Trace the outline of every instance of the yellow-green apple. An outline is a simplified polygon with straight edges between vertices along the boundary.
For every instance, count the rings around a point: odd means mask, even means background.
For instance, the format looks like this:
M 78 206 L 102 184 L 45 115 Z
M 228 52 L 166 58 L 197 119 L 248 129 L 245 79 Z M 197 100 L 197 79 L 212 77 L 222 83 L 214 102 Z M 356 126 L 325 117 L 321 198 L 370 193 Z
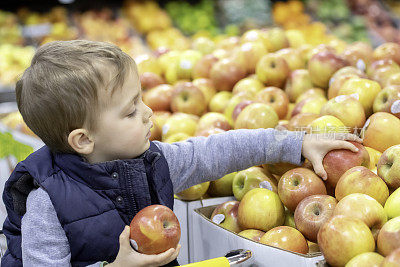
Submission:
M 286 82 L 285 86 L 285 90 L 291 102 L 295 102 L 296 100 L 301 94 L 309 89 L 313 88 L 313 84 L 312 84 L 309 72 L 305 69 L 299 69 L 291 72 Z
M 217 206 L 214 210 L 212 214 L 210 219 L 215 223 L 224 228 L 234 232 L 238 234 L 241 230 L 241 229 L 238 222 L 238 213 L 239 201 L 227 201 Z
M 286 60 L 291 71 L 298 69 L 304 69 L 305 67 L 305 61 L 303 57 L 301 55 L 299 50 L 292 48 L 285 48 L 280 50 L 279 50 L 274 54 L 276 54 L 282 57 Z
M 278 194 L 270 190 L 263 188 L 255 188 L 246 193 L 246 194 L 240 202 L 239 207 L 238 215 L 238 219 L 240 226 L 244 229 L 256 229 L 258 230 L 267 231 L 275 227 L 283 224 L 285 215 L 284 212 L 284 206 L 279 198 Z
M 304 35 L 300 30 L 292 29 L 285 31 L 287 39 L 288 39 L 290 47 L 297 48 L 298 48 L 305 44 L 306 42 Z
M 362 193 L 370 196 L 377 200 L 383 206 L 389 195 L 389 191 L 387 186 L 383 180 L 370 170 L 368 168 L 361 166 L 357 166 L 350 169 L 343 174 L 336 185 L 335 191 L 335 195 L 336 199 L 340 201 L 342 199 L 346 196 L 355 193 Z
M 316 54 L 311 57 L 308 63 L 308 69 L 310 74 L 311 80 L 315 86 L 322 88 L 328 88 L 329 80 L 334 73 L 338 70 L 348 65 L 348 62 L 339 56 L 331 52 L 327 51 L 323 51 Z
M 238 233 L 238 235 L 245 237 L 252 240 L 256 242 L 259 242 L 260 238 L 266 233 L 264 232 L 259 230 L 253 229 L 246 229 L 248 230 L 244 230 Z
M 233 88 L 232 93 L 235 94 L 236 94 L 240 92 L 250 91 L 255 94 L 262 90 L 264 87 L 263 83 L 261 83 L 258 79 L 254 78 L 251 78 L 247 77 L 237 82 Z
M 156 57 L 145 54 L 143 54 L 134 58 L 138 69 L 139 75 L 144 73 L 147 72 L 151 72 L 161 76 L 162 72 L 162 69 Z
M 233 120 L 233 113 L 237 105 L 242 102 L 246 100 L 253 100 L 254 98 L 254 96 L 252 92 L 246 91 L 248 92 L 242 92 L 232 96 L 229 101 L 224 110 L 224 114 L 230 123 L 233 125 L 234 121 Z
M 337 96 L 344 83 L 350 79 L 359 77 L 358 75 L 352 74 L 343 74 L 334 79 L 332 77 L 331 80 L 328 90 L 328 99 L 331 99 Z
M 171 110 L 174 112 L 180 112 L 192 114 L 197 115 L 202 115 L 206 111 L 207 105 L 206 99 L 202 91 L 196 86 L 191 82 L 180 82 L 175 85 L 172 95 L 171 100 Z
M 238 172 L 234 172 L 227 174 L 218 180 L 212 181 L 210 183 L 210 185 L 208 189 L 208 194 L 211 196 L 216 196 L 220 197 L 227 196 L 232 196 L 233 194 L 233 182 L 234 178 L 237 173 Z
M 176 194 L 180 199 L 190 201 L 199 199 L 207 192 L 210 182 L 203 182 L 205 183 L 198 184 L 190 187 Z
M 277 192 L 277 182 L 273 177 L 266 175 L 262 168 L 258 167 L 252 167 L 238 172 L 233 179 L 232 185 L 233 193 L 235 197 L 238 201 L 242 200 L 242 199 L 246 193 L 255 188 L 266 188 L 273 191 L 273 192 Z
M 166 251 L 171 248 L 176 248 L 179 242 L 181 233 L 179 221 L 172 210 L 165 206 L 161 205 L 152 205 L 144 208 L 135 215 L 130 224 L 130 238 L 133 245 L 138 252 L 146 254 L 158 254 Z
M 387 221 L 387 216 L 382 205 L 376 200 L 368 195 L 360 193 L 354 193 L 346 196 L 338 202 L 334 211 L 334 215 L 339 215 L 348 216 L 353 218 L 357 218 L 361 220 L 370 228 L 373 235 L 376 240 L 380 230 Z
M 296 103 L 302 102 L 301 101 L 309 98 L 318 97 L 326 98 L 326 94 L 325 90 L 324 90 L 320 88 L 311 88 L 299 95 L 297 99 L 296 98 Z
M 221 133 L 226 132 L 225 130 L 218 128 L 207 128 L 209 129 L 205 129 L 201 131 L 196 131 L 195 136 L 201 136 L 208 137 L 208 136 Z
M 189 136 L 193 136 L 195 133 L 197 126 L 197 120 L 191 116 L 187 114 L 181 113 L 177 113 L 179 114 L 174 114 L 168 118 L 162 128 L 162 139 L 164 140 L 170 136 L 176 133 L 185 133 L 189 135 Z
M 322 225 L 330 219 L 333 215 L 337 202 L 335 198 L 331 196 L 327 195 L 312 195 L 303 199 L 297 206 L 295 210 L 294 216 L 295 224 L 296 228 L 309 240 L 313 242 L 317 242 L 317 236 L 318 232 Z
M 385 211 L 388 217 L 388 219 L 391 219 L 400 216 L 400 188 L 398 188 L 392 193 L 390 195 L 386 201 L 385 205 L 384 206 Z
M 231 59 L 227 58 L 228 59 L 222 59 L 215 63 L 212 67 L 210 71 L 210 78 L 213 82 L 218 92 L 219 91 L 232 91 L 232 89 L 237 82 L 242 79 L 246 76 L 246 70 L 237 62 Z
M 278 186 L 278 193 L 281 200 L 286 207 L 290 210 L 294 212 L 297 206 L 300 201 L 309 196 L 319 194 L 326 194 L 326 188 L 322 180 L 312 171 L 306 168 L 295 168 L 283 174 L 279 181 Z
M 295 106 L 295 103 L 289 103 L 288 106 L 288 110 L 287 114 L 285 118 L 286 120 L 290 120 L 292 118 L 292 114 L 291 116 L 293 110 Z
M 391 74 L 396 73 L 400 70 L 400 66 L 394 60 L 385 58 L 387 59 L 385 59 L 377 60 L 372 62 L 368 67 L 367 69 L 367 73 L 370 78 L 377 78 L 382 77 L 381 75 L 387 76 L 383 74 L 386 72 Z M 381 74 L 376 75 L 376 72 L 380 69 L 385 69 L 385 71 L 379 73 Z
M 196 50 L 201 52 L 203 54 L 208 54 L 212 52 L 215 48 L 215 44 L 214 41 L 207 37 L 203 36 L 202 36 L 194 39 L 192 43 L 192 48 Z
M 400 145 L 394 145 L 383 152 L 382 156 L 381 156 L 377 166 L 378 174 L 386 183 L 391 189 L 396 189 L 400 187 Z
M 203 56 L 201 59 L 197 61 L 193 68 L 192 73 L 192 77 L 193 79 L 202 78 L 209 78 L 210 74 L 210 71 L 212 67 L 218 60 L 218 58 L 211 54 L 210 54 Z
M 158 85 L 165 83 L 163 79 L 160 75 L 150 72 L 145 72 L 140 75 L 140 79 L 141 85 L 143 90 L 147 90 L 152 88 Z
M 167 84 L 163 84 L 154 87 L 148 90 L 143 93 L 143 102 L 154 111 L 170 111 L 172 96 L 174 90 L 173 86 Z
M 283 162 L 281 163 L 267 164 L 263 164 L 263 168 L 267 170 L 271 173 L 276 175 L 281 176 L 288 171 L 297 167 L 299 166 L 289 163 Z
M 377 112 L 370 116 L 366 122 L 362 130 L 362 133 L 364 137 L 363 142 L 364 145 L 375 149 L 383 153 L 388 148 L 395 145 L 400 144 L 400 135 L 396 133 L 400 133 L 400 120 L 395 116 L 389 113 L 383 112 Z
M 285 92 L 281 89 L 276 87 L 266 87 L 266 88 L 257 93 L 255 97 L 255 100 L 268 105 L 272 107 L 278 115 L 279 119 L 283 119 L 286 115 L 288 110 L 288 105 L 289 101 L 288 97 Z
M 389 255 L 384 259 L 380 267 L 400 267 L 400 248 L 399 248 L 395 250 Z
M 294 217 L 294 213 L 286 208 L 285 209 L 285 220 L 283 225 L 288 226 L 295 228 L 296 228 Z
M 339 90 L 338 95 L 355 95 L 363 106 L 365 111 L 366 116 L 369 116 L 372 112 L 372 108 L 375 98 L 381 90 L 381 86 L 376 82 L 371 80 L 360 78 L 352 78 L 347 80 Z
M 269 52 L 274 52 L 279 50 L 283 48 L 289 47 L 289 43 L 284 30 L 278 27 L 273 27 L 275 28 L 261 30 L 261 33 L 264 33 L 263 38 L 264 36 L 264 44 Z
M 370 164 L 368 168 L 371 170 L 377 168 L 377 163 L 378 163 L 380 158 L 382 154 L 382 153 L 378 151 L 375 149 L 365 146 L 364 146 L 367 150 L 369 154 L 370 158 Z
M 315 96 L 313 97 L 304 99 L 296 104 L 292 112 L 292 116 L 296 116 L 297 114 L 304 113 L 309 113 L 320 114 L 320 112 L 323 106 L 327 103 L 327 99 L 324 97 L 319 96 Z
M 344 123 L 340 121 L 340 119 L 330 115 L 323 115 L 325 116 L 321 116 L 313 121 L 308 125 L 310 128 L 310 132 L 313 133 L 336 133 L 334 132 L 341 133 L 345 133 L 349 132 L 350 129 L 344 125 Z
M 273 86 L 277 87 L 282 88 L 290 72 L 289 66 L 284 58 L 275 54 L 265 54 L 258 62 L 256 68 L 256 73 L 259 80 L 268 86 Z
M 307 241 L 309 248 L 308 254 L 309 253 L 313 253 L 320 252 L 320 250 L 318 244 L 310 241 L 308 239 Z
M 178 62 L 176 70 L 178 78 L 179 79 L 191 79 L 192 77 L 192 71 L 196 63 L 201 59 L 203 55 L 199 51 L 193 50 L 186 50 L 182 52 L 181 52 L 179 61 Z
M 391 113 L 397 117 L 400 118 L 400 86 L 388 86 L 379 92 L 374 101 L 373 106 L 373 111 L 376 112 L 386 112 Z
M 353 130 L 361 129 L 365 123 L 366 119 L 364 109 L 361 103 L 357 100 L 351 96 L 347 95 L 342 95 L 331 99 L 322 107 L 320 114 L 323 115 L 331 115 L 339 119 L 346 127 L 350 127 Z
M 288 128 L 292 131 L 300 130 L 302 131 L 306 131 L 309 124 L 317 118 L 319 117 L 319 115 L 314 113 L 301 113 L 292 117 L 289 122 Z
M 249 129 L 270 128 L 274 128 L 278 124 L 279 118 L 277 114 L 274 109 L 270 106 L 262 103 L 253 103 L 244 108 L 239 114 L 234 124 L 234 129 Z
M 181 51 L 180 51 L 172 50 L 174 51 L 169 51 L 160 55 L 157 59 L 158 63 L 159 67 L 160 65 L 161 71 L 164 75 L 166 71 L 168 68 L 169 70 L 170 65 L 179 60 Z
M 151 135 L 150 139 L 151 141 L 155 140 L 159 140 L 160 141 L 162 137 L 162 128 L 165 123 L 167 120 L 171 115 L 171 113 L 170 112 L 162 111 L 156 111 L 152 114 L 154 115 L 150 118 L 153 123 L 153 127 L 151 129 Z
M 400 64 L 400 45 L 396 43 L 391 42 L 387 42 L 377 47 L 373 52 L 373 56 L 374 60 L 386 59 L 390 59 L 394 60 L 397 64 Z
M 262 42 L 257 42 L 253 41 L 251 42 L 247 42 L 240 45 L 234 52 L 240 54 L 237 56 L 243 56 L 245 59 L 245 65 L 247 73 L 254 73 L 255 71 L 256 66 L 261 57 L 268 53 L 265 47 Z
M 400 217 L 396 217 L 386 222 L 379 232 L 377 242 L 378 252 L 383 255 L 387 256 L 395 250 L 395 249 L 400 248 Z
M 223 91 L 215 94 L 211 99 L 208 105 L 211 112 L 216 112 L 223 113 L 230 100 L 232 97 L 232 93 L 227 91 Z
M 163 142 L 172 144 L 170 143 L 180 142 L 185 140 L 193 136 L 191 136 L 185 133 L 181 132 L 180 132 L 171 135 L 164 139 L 163 138 Z
M 221 129 L 225 131 L 231 130 L 232 128 L 227 119 L 223 114 L 215 112 L 209 112 L 205 114 L 199 119 L 196 131 L 197 132 L 203 131 L 203 130 L 211 128 L 217 128 Z
M 351 259 L 345 266 L 346 267 L 363 267 L 367 266 L 372 267 L 380 267 L 385 258 L 381 255 L 375 252 L 367 252 L 360 254 Z
M 259 242 L 267 245 L 280 248 L 285 250 L 299 253 L 303 254 L 307 254 L 309 249 L 308 244 L 306 240 L 302 234 L 296 229 L 292 227 L 284 226 L 279 226 L 270 230 L 264 234 L 261 238 Z
M 236 105 L 232 113 L 232 117 L 233 123 L 235 122 L 238 116 L 244 108 L 251 104 L 256 103 L 255 101 L 249 100 L 244 100 L 242 101 Z
M 363 145 L 357 142 L 349 141 L 358 148 L 358 152 L 354 152 L 350 150 L 346 149 L 337 149 L 329 151 L 325 156 L 323 160 L 323 166 L 327 174 L 327 181 L 331 186 L 335 187 L 337 183 L 343 174 L 348 170 L 356 166 L 360 166 L 369 167 L 370 160 L 368 152 Z
M 375 240 L 368 226 L 364 222 L 359 219 L 346 216 L 338 215 L 339 216 L 334 216 L 320 228 L 317 237 L 319 246 L 327 263 L 333 266 L 343 266 L 354 257 L 365 252 L 373 252 L 375 248 Z
M 206 103 L 208 104 L 212 98 L 216 93 L 216 89 L 215 89 L 214 85 L 210 79 L 204 78 L 197 78 L 199 79 L 195 79 L 192 81 L 193 85 L 197 86 L 203 93 L 203 94 L 205 97 Z

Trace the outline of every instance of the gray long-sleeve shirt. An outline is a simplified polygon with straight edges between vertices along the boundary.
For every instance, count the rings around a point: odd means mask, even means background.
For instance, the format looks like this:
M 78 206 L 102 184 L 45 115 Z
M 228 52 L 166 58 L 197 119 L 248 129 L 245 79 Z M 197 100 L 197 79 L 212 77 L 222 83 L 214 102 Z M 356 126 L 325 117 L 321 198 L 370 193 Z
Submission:
M 287 162 L 299 165 L 301 160 L 301 153 L 303 133 L 296 132 L 278 131 L 271 129 L 260 129 L 256 130 L 236 130 L 211 136 L 207 138 L 203 137 L 192 138 L 185 141 L 172 144 L 154 142 L 162 151 L 167 161 L 173 186 L 175 192 L 179 192 L 196 184 L 218 179 L 228 173 L 267 163 Z M 31 192 L 28 196 L 26 206 L 26 212 L 22 219 L 22 256 L 24 266 L 70 266 L 71 253 L 68 241 L 48 194 L 40 188 Z M 90 265 L 91 266 L 99 266 L 100 262 Z

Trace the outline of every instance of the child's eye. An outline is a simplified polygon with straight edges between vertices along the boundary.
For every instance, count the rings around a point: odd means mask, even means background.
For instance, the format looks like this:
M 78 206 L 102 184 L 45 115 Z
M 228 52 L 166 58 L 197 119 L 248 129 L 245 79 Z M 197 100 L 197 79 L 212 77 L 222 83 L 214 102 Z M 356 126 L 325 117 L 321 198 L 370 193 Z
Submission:
M 133 118 L 136 113 L 136 110 L 131 113 L 126 116 L 130 118 L 131 118 L 132 116 Z

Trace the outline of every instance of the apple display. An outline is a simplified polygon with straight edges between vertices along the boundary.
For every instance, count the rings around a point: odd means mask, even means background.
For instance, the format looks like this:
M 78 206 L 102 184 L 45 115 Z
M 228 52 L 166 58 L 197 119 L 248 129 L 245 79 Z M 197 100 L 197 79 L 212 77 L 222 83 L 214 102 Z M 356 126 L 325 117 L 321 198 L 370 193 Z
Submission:
M 399 248 L 400 248 L 400 217 L 396 217 L 386 222 L 379 232 L 377 242 L 378 252 L 383 255 L 387 256 L 395 250 Z
M 233 194 L 233 182 L 234 178 L 237 173 L 238 172 L 234 172 L 225 175 L 221 178 L 217 180 L 213 181 L 210 182 L 210 185 L 208 189 L 208 194 L 211 196 L 216 196 L 220 197 L 227 196 L 232 196 Z
M 171 105 L 171 110 L 174 112 L 180 112 L 192 114 L 197 115 L 202 115 L 206 111 L 207 105 L 206 99 L 202 91 L 196 86 L 191 82 L 180 82 L 176 84 L 172 94 Z
M 147 90 L 159 85 L 165 83 L 163 79 L 160 75 L 150 72 L 144 72 L 146 73 L 142 73 L 139 78 L 140 78 L 140 82 L 143 90 Z
M 207 191 L 209 187 L 210 182 L 203 182 L 205 183 L 198 184 L 190 187 L 176 194 L 181 200 L 191 201 L 194 200 L 200 199 Z
M 353 258 L 358 255 L 367 252 L 373 252 L 375 249 L 375 240 L 368 226 L 362 221 L 358 219 L 346 216 L 338 215 L 339 216 L 334 216 L 320 228 L 317 237 L 319 246 L 327 263 L 333 266 L 343 266 Z
M 308 169 L 304 168 L 295 168 L 283 174 L 279 181 L 278 186 L 278 193 L 281 200 L 286 207 L 293 212 L 294 212 L 297 206 L 300 201 L 309 196 L 313 195 L 322 194 L 323 195 L 327 193 L 326 188 L 322 180 L 312 171 Z
M 187 114 L 181 113 L 175 113 L 168 118 L 162 128 L 162 140 L 164 140 L 170 136 L 177 133 L 185 133 L 190 136 L 194 136 L 197 126 L 197 120 L 193 117 Z
M 232 93 L 227 91 L 222 91 L 217 93 L 211 98 L 211 99 L 208 105 L 209 109 L 211 112 L 215 112 L 224 113 L 224 111 L 229 102 L 232 97 Z
M 335 191 L 335 195 L 336 199 L 340 201 L 342 199 L 346 196 L 355 193 L 360 193 L 368 195 L 372 197 L 378 201 L 383 206 L 389 195 L 389 190 L 385 182 L 373 172 L 367 168 L 362 166 L 356 166 L 346 171 L 341 177 L 336 185 Z
M 259 242 L 267 245 L 280 248 L 286 250 L 303 254 L 307 254 L 309 249 L 308 244 L 306 240 L 302 234 L 296 229 L 291 227 L 285 226 L 280 226 L 272 229 L 265 233 L 261 238 Z
M 131 243 L 136 244 L 135 248 L 139 253 L 150 254 L 158 254 L 166 251 L 171 248 L 176 248 L 180 239 L 181 232 L 179 222 L 173 211 L 167 207 L 162 205 L 151 205 L 141 210 L 135 215 L 130 224 L 130 235 Z
M 170 111 L 172 96 L 174 90 L 173 86 L 167 84 L 163 84 L 154 87 L 148 90 L 143 93 L 143 102 L 154 111 Z
M 284 119 L 286 116 L 288 110 L 288 106 L 289 100 L 286 94 L 282 89 L 275 87 L 268 87 L 258 92 L 255 97 L 255 100 L 268 105 L 272 107 L 275 111 L 280 119 Z
M 274 128 L 278 124 L 279 118 L 277 114 L 274 109 L 270 106 L 262 103 L 253 103 L 244 108 L 240 113 L 237 118 L 234 124 L 234 129 L 245 129 Z
M 211 54 L 209 54 L 204 56 L 199 60 L 197 61 L 193 68 L 192 73 L 192 77 L 193 79 L 202 78 L 209 78 L 210 76 L 210 71 L 212 67 L 218 60 L 218 58 Z
M 265 54 L 258 62 L 256 68 L 256 72 L 258 79 L 262 82 L 267 86 L 273 86 L 281 88 L 284 84 L 290 72 L 290 69 L 285 59 L 275 54 Z
M 263 89 L 264 87 L 263 83 L 261 83 L 258 79 L 254 78 L 247 77 L 237 82 L 233 88 L 232 93 L 235 94 L 242 92 L 251 91 L 254 95 Z
M 270 190 L 263 188 L 255 188 L 246 193 L 239 205 L 238 218 L 240 226 L 244 229 L 254 229 L 261 230 L 266 232 L 275 227 L 283 224 L 285 215 L 284 212 L 284 207 L 278 195 L 274 192 Z
M 360 254 L 351 259 L 346 265 L 345 267 L 363 267 L 367 266 L 372 267 L 380 267 L 385 258 L 381 255 L 375 252 L 367 252 Z
M 242 200 L 242 199 L 246 193 L 255 188 L 266 188 L 275 192 L 277 192 L 277 184 L 275 179 L 266 175 L 262 168 L 258 167 L 252 167 L 238 172 L 233 179 L 232 186 L 233 193 L 235 197 L 238 201 Z
M 291 102 L 295 102 L 298 97 L 303 93 L 309 89 L 313 88 L 313 84 L 312 84 L 309 72 L 305 69 L 299 69 L 291 72 L 286 82 L 285 87 L 285 91 L 287 94 Z
M 318 232 L 322 225 L 330 219 L 333 215 L 337 202 L 335 198 L 331 196 L 327 195 L 313 195 L 305 198 L 300 202 L 296 208 L 294 215 L 295 223 L 297 229 L 309 240 L 313 242 L 317 242 L 317 236 Z
M 347 133 L 351 130 L 349 128 L 345 126 L 343 122 L 339 119 L 333 116 L 329 115 L 323 115 L 325 116 L 321 116 L 313 121 L 308 125 L 310 128 L 310 133 L 314 134 L 331 133 Z
M 365 194 L 358 193 L 354 193 L 346 196 L 338 202 L 334 211 L 334 215 L 342 215 L 360 219 L 370 228 L 373 235 L 376 240 L 380 230 L 387 221 L 387 216 L 384 210 L 382 205 L 373 198 Z
M 239 202 L 237 201 L 227 201 L 217 206 L 214 210 L 212 214 L 210 219 L 215 223 L 224 228 L 234 232 L 238 234 L 241 230 L 240 227 L 238 223 L 238 212 Z
M 348 141 L 359 149 L 357 153 L 347 149 L 337 149 L 329 151 L 325 156 L 323 160 L 323 166 L 327 174 L 327 183 L 334 187 L 345 172 L 355 166 L 360 166 L 369 167 L 370 160 L 368 152 L 362 144 L 352 141 Z
M 192 81 L 193 85 L 196 86 L 202 91 L 205 98 L 207 104 L 209 103 L 212 98 L 216 93 L 216 90 L 211 80 L 206 78 L 197 78 Z
M 395 116 L 391 114 L 384 112 L 377 112 L 370 116 L 366 122 L 364 126 L 362 131 L 363 139 L 363 145 L 367 146 L 377 150 L 383 153 L 388 148 L 395 145 L 400 144 L 400 135 L 395 133 L 400 133 L 400 120 Z
M 240 63 L 228 58 L 226 59 L 222 59 L 213 65 L 210 72 L 210 78 L 213 82 L 217 91 L 232 91 L 235 84 L 246 76 L 246 70 L 241 67 Z
M 243 231 L 242 231 L 237 234 L 244 237 L 245 237 L 252 240 L 256 242 L 259 242 L 261 237 L 266 233 L 264 232 L 259 230 L 253 229 L 248 229 Z
M 386 213 L 388 217 L 388 219 L 391 219 L 400 216 L 400 188 L 398 188 L 392 193 L 390 195 L 386 201 L 384 205 L 384 208 Z
M 381 156 L 377 165 L 378 176 L 382 178 L 391 189 L 396 189 L 400 187 L 400 145 L 394 145 L 385 150 Z

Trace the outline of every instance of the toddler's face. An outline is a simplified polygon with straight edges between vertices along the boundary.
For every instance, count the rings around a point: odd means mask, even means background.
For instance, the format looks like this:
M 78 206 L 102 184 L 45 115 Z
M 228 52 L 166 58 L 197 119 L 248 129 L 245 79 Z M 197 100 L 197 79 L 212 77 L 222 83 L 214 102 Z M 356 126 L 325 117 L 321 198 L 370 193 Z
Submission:
M 110 160 L 134 158 L 145 152 L 150 146 L 149 140 L 152 123 L 150 119 L 153 113 L 151 109 L 143 103 L 140 81 L 136 72 L 130 71 L 121 89 L 115 91 L 112 96 L 109 92 L 101 92 L 100 98 L 110 103 L 100 111 L 97 123 L 97 130 L 92 135 L 94 142 L 94 148 L 93 155 L 97 162 L 110 161 Z

